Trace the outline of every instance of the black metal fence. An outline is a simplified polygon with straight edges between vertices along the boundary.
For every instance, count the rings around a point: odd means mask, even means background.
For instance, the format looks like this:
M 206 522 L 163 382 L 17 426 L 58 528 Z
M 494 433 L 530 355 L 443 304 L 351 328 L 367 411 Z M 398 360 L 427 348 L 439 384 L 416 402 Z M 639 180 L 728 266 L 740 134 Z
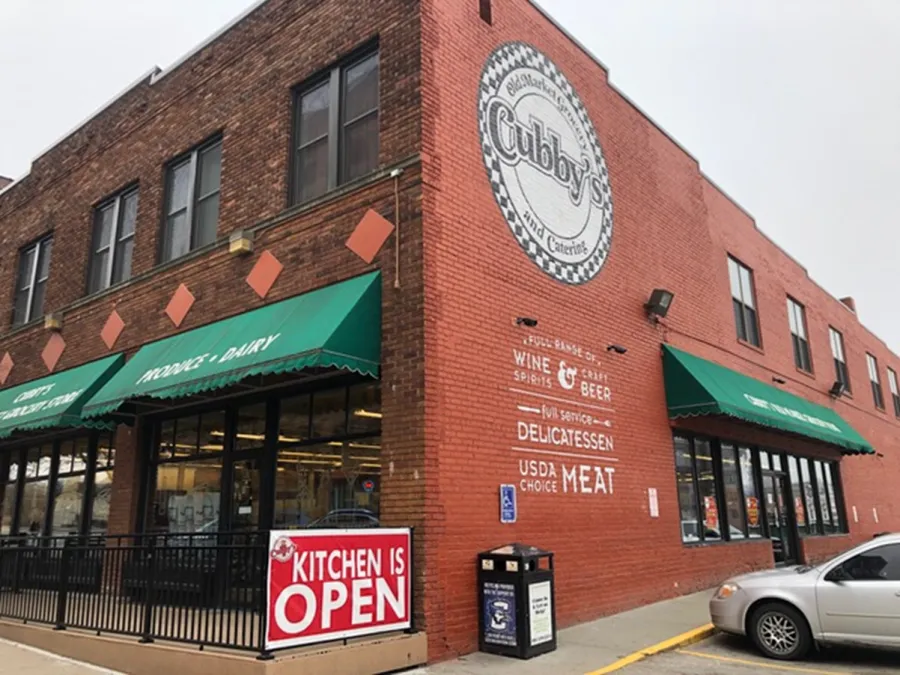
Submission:
M 161 640 L 256 651 L 265 655 L 264 639 L 267 533 L 213 533 L 80 537 L 24 537 L 0 539 L 0 618 L 53 625 L 56 629 L 77 628 L 97 632 L 140 637 L 142 642 Z

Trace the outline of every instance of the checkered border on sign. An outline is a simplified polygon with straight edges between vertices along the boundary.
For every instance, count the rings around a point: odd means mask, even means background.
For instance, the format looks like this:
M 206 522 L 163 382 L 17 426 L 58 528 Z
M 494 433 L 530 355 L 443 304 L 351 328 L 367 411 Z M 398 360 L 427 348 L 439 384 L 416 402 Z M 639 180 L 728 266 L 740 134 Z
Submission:
M 595 129 L 580 98 L 568 80 L 548 57 L 532 46 L 522 42 L 508 42 L 495 49 L 486 62 L 481 76 L 478 109 L 480 139 L 484 163 L 495 199 L 514 236 L 527 255 L 547 274 L 564 283 L 575 285 L 586 283 L 599 273 L 607 259 L 611 244 L 613 225 L 613 205 L 608 171 Z M 490 100 L 498 91 L 502 80 L 514 69 L 531 69 L 537 71 L 555 84 L 564 94 L 573 107 L 582 125 L 594 155 L 600 178 L 603 197 L 601 234 L 591 257 L 580 263 L 572 264 L 561 262 L 545 249 L 533 238 L 524 225 L 504 181 L 499 160 L 490 143 L 488 130 L 487 107 Z

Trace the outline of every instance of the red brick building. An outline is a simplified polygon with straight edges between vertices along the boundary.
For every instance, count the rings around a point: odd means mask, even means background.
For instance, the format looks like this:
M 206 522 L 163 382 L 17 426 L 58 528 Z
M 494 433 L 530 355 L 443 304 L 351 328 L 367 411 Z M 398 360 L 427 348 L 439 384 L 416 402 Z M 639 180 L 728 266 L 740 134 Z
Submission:
M 9 323 L 0 341 L 5 411 L 3 533 L 11 538 L 256 531 L 326 522 L 414 527 L 416 645 L 396 667 L 425 659 L 441 659 L 477 648 L 475 553 L 515 540 L 555 551 L 557 620 L 560 626 L 712 585 L 731 572 L 821 558 L 900 523 L 890 492 L 900 467 L 893 450 L 900 427 L 899 358 L 861 324 L 850 301 L 830 297 L 699 169 L 700 163 L 611 85 L 603 65 L 528 0 L 473 2 L 374 0 L 368 2 L 268 0 L 167 71 L 153 71 L 34 161 L 30 173 L 0 192 L 0 227 L 11 254 L 0 259 L 0 283 L 9 288 Z M 358 304 L 377 291 L 380 319 L 365 327 L 348 307 L 344 320 L 381 350 L 373 369 L 332 358 L 274 369 L 260 355 L 272 341 L 234 339 L 229 358 L 254 358 L 255 367 L 211 373 L 201 387 L 188 371 L 204 366 L 184 350 L 211 334 L 223 341 L 237 325 L 293 312 L 362 284 Z M 44 400 L 47 379 L 119 353 L 129 362 L 91 390 L 78 390 L 77 411 L 35 424 L 19 403 Z M 499 522 L 499 485 L 516 485 L 517 522 Z M 123 390 L 129 366 L 178 347 L 180 359 L 156 360 Z

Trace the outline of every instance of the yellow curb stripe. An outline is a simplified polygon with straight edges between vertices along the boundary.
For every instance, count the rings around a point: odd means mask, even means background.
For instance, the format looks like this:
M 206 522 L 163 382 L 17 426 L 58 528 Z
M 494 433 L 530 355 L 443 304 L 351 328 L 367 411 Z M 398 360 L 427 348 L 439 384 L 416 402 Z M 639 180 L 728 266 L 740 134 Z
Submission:
M 804 673 L 815 675 L 850 675 L 847 671 L 823 670 L 806 668 L 794 666 L 778 665 L 772 663 L 729 657 L 725 657 L 714 654 L 689 650 L 679 649 L 677 653 L 692 656 L 705 658 L 723 662 L 745 665 L 774 670 Z
M 586 673 L 586 675 L 606 675 L 653 655 L 693 644 L 709 637 L 715 630 L 712 624 L 708 624 L 632 653 L 605 667 Z

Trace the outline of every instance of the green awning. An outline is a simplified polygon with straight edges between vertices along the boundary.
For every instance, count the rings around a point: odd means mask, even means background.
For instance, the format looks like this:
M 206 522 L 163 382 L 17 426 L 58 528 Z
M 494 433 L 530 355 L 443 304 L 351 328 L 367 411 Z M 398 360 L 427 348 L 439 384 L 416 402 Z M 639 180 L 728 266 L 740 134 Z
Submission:
M 97 361 L 31 381 L 0 391 L 0 438 L 9 438 L 14 432 L 56 427 L 108 427 L 107 423 L 83 420 L 82 407 L 122 366 L 125 358 L 121 353 Z
M 664 344 L 663 357 L 665 388 L 670 419 L 708 415 L 725 415 L 763 426 L 804 436 L 837 446 L 850 453 L 874 453 L 873 447 L 835 411 L 784 391 L 740 373 Z
M 230 386 L 250 376 L 292 372 L 310 368 L 335 368 L 377 377 L 380 359 L 381 317 L 381 281 L 379 272 L 375 272 L 275 303 L 144 346 L 126 364 L 84 407 L 83 415 L 94 417 L 115 412 L 126 400 L 141 398 L 172 399 Z

